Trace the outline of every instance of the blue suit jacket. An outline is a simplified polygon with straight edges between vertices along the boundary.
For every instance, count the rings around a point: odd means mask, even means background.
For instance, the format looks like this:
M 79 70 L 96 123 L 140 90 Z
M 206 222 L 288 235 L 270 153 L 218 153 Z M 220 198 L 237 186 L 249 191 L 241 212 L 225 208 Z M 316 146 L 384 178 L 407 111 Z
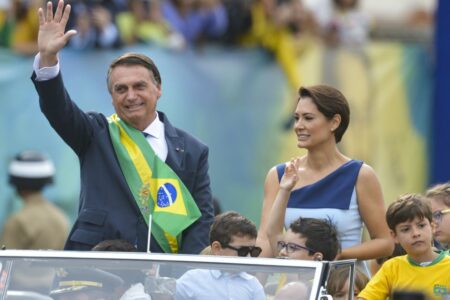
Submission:
M 45 81 L 36 81 L 34 73 L 32 79 L 40 98 L 40 108 L 52 126 L 61 137 L 76 152 L 80 163 L 81 187 L 79 207 L 79 214 L 66 242 L 65 249 L 70 250 L 89 250 L 100 241 L 112 239 L 124 239 L 136 245 L 139 251 L 146 251 L 148 227 L 143 218 L 127 184 L 123 175 L 114 151 L 108 129 L 108 122 L 104 115 L 97 113 L 85 113 L 72 101 L 64 86 L 61 74 L 53 79 Z M 181 179 L 193 196 L 202 214 L 201 218 L 183 232 L 180 253 L 198 253 L 209 244 L 209 229 L 213 219 L 213 209 L 208 170 L 208 148 L 192 136 L 181 130 L 172 126 L 165 115 L 159 111 L 159 116 L 165 127 L 165 134 L 168 147 L 168 154 L 166 162 Z M 163 252 L 152 235 L 151 246 L 151 252 Z

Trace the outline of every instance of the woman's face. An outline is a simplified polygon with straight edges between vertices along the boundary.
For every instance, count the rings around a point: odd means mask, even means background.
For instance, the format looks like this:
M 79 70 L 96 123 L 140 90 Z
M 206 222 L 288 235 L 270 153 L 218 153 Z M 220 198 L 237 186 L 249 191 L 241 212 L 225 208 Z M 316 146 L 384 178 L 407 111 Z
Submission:
M 335 142 L 334 131 L 338 127 L 339 123 L 336 117 L 330 120 L 327 119 L 318 109 L 315 103 L 308 97 L 302 97 L 298 102 L 294 115 L 296 121 L 294 125 L 294 130 L 297 137 L 297 147 L 309 149 L 328 142 Z
M 435 226 L 434 229 L 434 238 L 441 243 L 447 244 L 450 243 L 450 213 L 445 213 L 440 216 L 438 220 L 434 219 Z M 434 215 L 444 210 L 450 209 L 450 207 L 446 205 L 441 199 L 431 199 L 432 211 Z

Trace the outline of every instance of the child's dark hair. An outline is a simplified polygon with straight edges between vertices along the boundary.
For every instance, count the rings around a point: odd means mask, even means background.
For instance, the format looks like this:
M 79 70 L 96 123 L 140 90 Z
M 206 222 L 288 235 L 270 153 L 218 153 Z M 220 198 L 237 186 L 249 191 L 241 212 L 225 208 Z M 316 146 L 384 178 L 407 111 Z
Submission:
M 405 194 L 400 196 L 397 200 L 390 204 L 387 210 L 386 215 L 386 220 L 389 227 L 392 231 L 395 231 L 395 227 L 399 224 L 407 221 L 411 221 L 417 217 L 422 220 L 426 218 L 432 223 L 432 212 L 430 204 L 428 199 L 423 196 L 419 194 Z
M 233 236 L 241 236 L 239 237 L 247 236 L 256 239 L 257 235 L 257 230 L 255 224 L 244 216 L 234 211 L 229 211 L 224 213 L 217 215 L 214 222 L 211 227 L 209 235 L 210 243 L 211 244 L 215 241 L 219 242 L 223 245 L 230 243 Z
M 117 240 L 105 240 L 100 242 L 91 249 L 93 251 L 107 251 L 126 252 L 136 252 L 138 251 L 136 247 L 128 241 L 120 239 L 115 239 Z
M 290 224 L 290 230 L 295 233 L 300 234 L 306 239 L 305 246 L 317 252 L 321 252 L 323 255 L 323 259 L 330 261 L 334 260 L 341 249 L 336 228 L 329 219 L 304 218 L 300 218 Z M 315 254 L 310 251 L 310 255 Z

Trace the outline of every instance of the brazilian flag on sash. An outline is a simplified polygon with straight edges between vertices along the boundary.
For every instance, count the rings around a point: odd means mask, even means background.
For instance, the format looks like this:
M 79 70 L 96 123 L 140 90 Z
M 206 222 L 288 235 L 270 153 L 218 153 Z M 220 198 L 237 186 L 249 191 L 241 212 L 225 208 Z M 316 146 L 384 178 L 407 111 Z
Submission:
M 181 242 L 181 233 L 202 215 L 190 193 L 183 183 L 173 170 L 157 156 L 141 132 L 119 119 L 118 115 L 114 114 L 108 118 L 110 136 L 123 173 L 143 217 L 148 225 L 150 215 L 152 215 L 152 233 L 165 253 L 177 253 Z

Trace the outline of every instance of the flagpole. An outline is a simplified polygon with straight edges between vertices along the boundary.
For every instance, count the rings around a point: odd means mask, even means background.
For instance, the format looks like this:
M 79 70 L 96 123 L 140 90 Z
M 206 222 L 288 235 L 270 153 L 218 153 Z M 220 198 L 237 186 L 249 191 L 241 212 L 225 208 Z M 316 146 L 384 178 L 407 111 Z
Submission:
M 151 253 L 150 249 L 151 235 L 152 219 L 152 213 L 149 214 L 148 228 L 148 232 L 147 249 L 147 253 Z

